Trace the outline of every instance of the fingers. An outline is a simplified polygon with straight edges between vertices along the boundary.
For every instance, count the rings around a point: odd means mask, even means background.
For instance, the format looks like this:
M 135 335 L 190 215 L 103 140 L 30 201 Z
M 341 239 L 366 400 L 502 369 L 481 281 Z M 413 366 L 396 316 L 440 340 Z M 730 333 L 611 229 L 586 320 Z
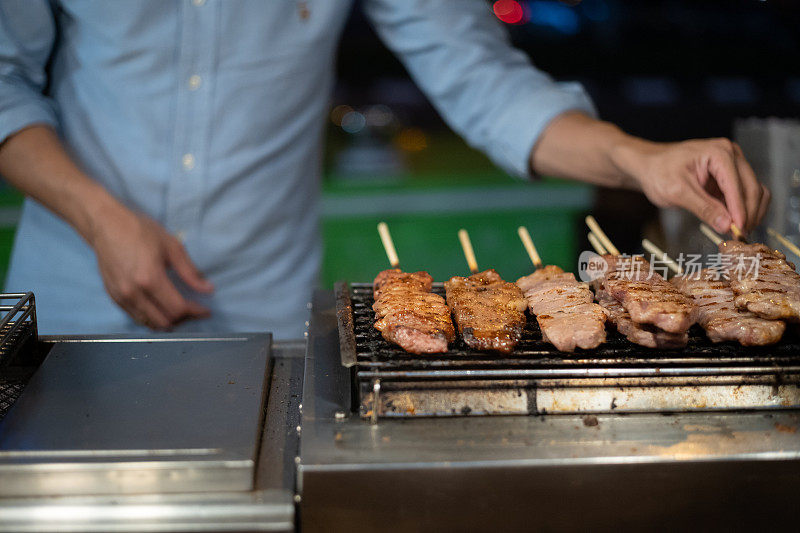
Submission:
M 155 303 L 149 299 L 146 295 L 142 294 L 140 298 L 136 301 L 132 310 L 129 314 L 139 323 L 151 329 L 159 331 L 168 331 L 172 325 L 170 320 L 159 308 Z
M 744 186 L 735 162 L 735 153 L 733 143 L 725 139 L 714 141 L 717 145 L 716 149 L 710 152 L 707 165 L 709 174 L 713 177 L 724 197 L 727 210 L 733 223 L 742 228 L 748 227 L 748 214 Z M 721 228 L 715 225 L 714 226 L 717 231 L 728 232 L 730 228 L 730 224 L 725 228 Z
M 151 267 L 139 269 L 134 275 L 126 277 L 114 277 L 112 282 L 107 285 L 109 294 L 135 321 L 155 330 L 167 330 L 185 320 L 210 317 L 210 311 L 205 307 L 182 296 L 167 275 L 165 264 L 151 263 Z
M 213 284 L 204 277 L 195 266 L 182 244 L 176 239 L 170 236 L 167 245 L 167 261 L 179 276 L 184 283 L 193 290 L 202 293 L 211 293 L 214 289 Z
M 115 283 L 107 285 L 107 289 L 112 298 L 130 316 L 138 323 L 155 330 L 166 330 L 171 326 L 171 322 L 155 303 L 151 301 L 149 297 L 132 283 Z
M 755 224 L 758 225 L 763 220 L 771 201 L 771 193 L 765 186 L 761 185 L 762 193 L 757 213 L 756 220 Z
M 210 316 L 210 311 L 201 305 L 183 297 L 167 276 L 166 271 L 163 269 L 156 273 L 152 281 L 143 286 L 144 291 L 148 298 L 154 303 L 169 322 L 171 327 L 187 319 L 204 318 Z
M 746 232 L 752 231 L 759 223 L 763 215 L 759 216 L 760 210 L 762 206 L 762 199 L 766 188 L 760 184 L 752 168 L 745 158 L 743 153 L 738 144 L 733 143 L 734 155 L 734 159 L 736 167 L 742 182 L 742 187 L 744 192 L 747 215 L 747 221 L 742 229 Z
M 732 220 L 726 206 L 718 199 L 710 195 L 706 190 L 693 180 L 690 179 L 688 189 L 681 199 L 680 204 L 693 213 L 701 220 L 715 229 L 715 231 L 722 233 L 729 231 Z

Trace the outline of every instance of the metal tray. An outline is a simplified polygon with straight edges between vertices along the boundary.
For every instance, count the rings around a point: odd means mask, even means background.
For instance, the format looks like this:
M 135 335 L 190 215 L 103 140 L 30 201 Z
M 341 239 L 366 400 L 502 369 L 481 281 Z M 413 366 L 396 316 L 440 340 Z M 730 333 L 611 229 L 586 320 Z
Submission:
M 0 498 L 57 495 L 172 493 L 252 490 L 264 416 L 264 404 L 270 360 L 270 334 L 188 335 L 166 334 L 156 337 L 93 336 L 59 337 L 11 410 L 0 424 Z

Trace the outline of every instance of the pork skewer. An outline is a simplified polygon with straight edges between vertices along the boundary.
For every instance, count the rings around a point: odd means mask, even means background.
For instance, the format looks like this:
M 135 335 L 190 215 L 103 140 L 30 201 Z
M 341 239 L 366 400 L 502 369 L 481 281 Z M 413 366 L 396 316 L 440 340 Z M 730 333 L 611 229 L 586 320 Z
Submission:
M 517 285 L 505 281 L 492 269 L 479 272 L 473 249 L 466 230 L 459 230 L 459 238 L 472 274 L 468 277 L 455 276 L 445 283 L 446 297 L 457 327 L 467 345 L 473 349 L 511 353 L 520 340 L 526 319 L 524 312 L 527 305 L 521 290 Z
M 431 292 L 433 278 L 426 272 L 405 273 L 399 267 L 399 260 L 387 226 L 383 222 L 378 225 L 379 233 L 391 265 L 392 269 L 382 271 L 376 277 L 373 284 L 375 320 L 374 326 L 388 342 L 396 344 L 408 352 L 419 354 L 447 352 L 448 343 L 455 340 L 455 332 L 447 305 L 442 297 Z
M 698 321 L 712 342 L 735 341 L 745 346 L 760 346 L 774 344 L 781 339 L 786 327 L 785 322 L 761 318 L 749 311 L 735 308 L 734 294 L 727 282 L 721 278 L 719 272 L 707 268 L 695 273 L 688 273 L 673 277 L 670 281 L 685 295 L 693 298 L 698 310 Z M 644 247 L 653 253 L 668 258 L 667 254 L 648 241 L 649 245 Z
M 786 260 L 785 254 L 759 243 L 746 243 L 732 240 L 724 241 L 720 237 L 717 245 L 720 253 L 728 256 L 723 265 L 726 271 L 730 287 L 735 297 L 733 302 L 737 308 L 748 310 L 762 318 L 773 320 L 785 320 L 791 322 L 800 322 L 800 277 L 795 270 L 795 265 Z M 711 239 L 711 235 L 703 231 Z
M 523 290 L 530 312 L 535 315 L 541 330 L 543 340 L 552 344 L 559 350 L 571 353 L 577 347 L 584 349 L 593 349 L 606 340 L 605 326 L 606 314 L 600 306 L 593 302 L 593 294 L 587 285 L 577 281 L 573 273 L 564 271 L 556 265 L 544 266 L 527 229 L 523 225 L 517 229 L 521 239 L 535 268 L 532 274 L 519 278 L 516 283 Z
M 594 283 L 597 302 L 605 311 L 609 319 L 615 326 L 618 332 L 623 335 L 630 341 L 636 344 L 650 348 L 670 349 L 684 347 L 688 342 L 688 333 L 685 331 L 681 333 L 672 333 L 664 331 L 650 324 L 641 324 L 634 321 L 620 302 L 606 291 L 603 285 L 603 278 L 598 278 Z M 598 237 L 593 233 L 589 233 L 589 240 L 596 252 L 606 258 L 610 256 Z
M 586 218 L 586 222 L 610 254 L 603 257 L 608 262 L 608 269 L 603 279 L 603 289 L 620 302 L 636 323 L 650 324 L 672 333 L 685 333 L 696 320 L 694 303 L 653 270 L 644 258 L 637 256 L 621 259 L 617 250 L 600 228 L 592 216 Z

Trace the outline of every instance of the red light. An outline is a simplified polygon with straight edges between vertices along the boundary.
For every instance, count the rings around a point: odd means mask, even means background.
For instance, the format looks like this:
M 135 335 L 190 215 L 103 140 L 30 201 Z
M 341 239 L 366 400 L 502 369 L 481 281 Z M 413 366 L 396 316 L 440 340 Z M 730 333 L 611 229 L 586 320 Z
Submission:
M 523 21 L 524 15 L 524 11 L 522 6 L 517 0 L 497 0 L 493 5 L 493 13 L 503 22 L 509 24 L 517 24 Z

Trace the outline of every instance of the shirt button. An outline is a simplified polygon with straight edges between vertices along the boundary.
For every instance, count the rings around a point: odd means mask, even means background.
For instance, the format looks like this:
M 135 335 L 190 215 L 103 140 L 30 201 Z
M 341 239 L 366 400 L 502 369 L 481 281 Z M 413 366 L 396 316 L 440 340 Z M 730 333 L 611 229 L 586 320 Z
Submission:
M 195 159 L 193 155 L 189 153 L 182 156 L 182 165 L 184 169 L 188 171 L 193 169 L 195 165 Z
M 298 10 L 300 18 L 304 21 L 308 19 L 310 15 L 310 11 L 307 5 L 307 2 L 303 1 L 300 1 L 298 5 Z
M 199 7 L 204 5 L 206 0 L 192 0 L 192 2 L 195 6 Z
M 191 91 L 195 90 L 199 88 L 202 82 L 202 77 L 196 74 L 191 76 L 190 77 L 188 81 L 188 86 Z

